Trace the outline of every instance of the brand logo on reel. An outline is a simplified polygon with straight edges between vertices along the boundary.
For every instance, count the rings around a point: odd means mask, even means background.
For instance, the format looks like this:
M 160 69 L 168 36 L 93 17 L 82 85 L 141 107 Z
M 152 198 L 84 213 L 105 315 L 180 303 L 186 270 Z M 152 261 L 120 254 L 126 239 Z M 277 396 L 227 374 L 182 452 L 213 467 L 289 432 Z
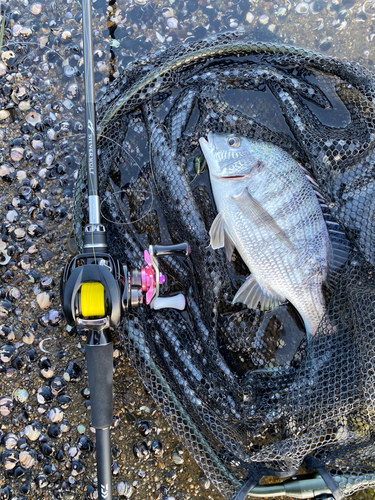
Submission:
M 95 131 L 94 126 L 91 120 L 88 120 L 88 132 L 89 130 L 88 139 L 88 147 L 89 153 L 88 151 L 89 157 L 89 170 L 92 175 L 94 174 L 94 152 L 93 148 L 94 136 Z
M 101 495 L 103 498 L 107 498 L 108 496 L 108 484 L 104 485 L 101 485 Z

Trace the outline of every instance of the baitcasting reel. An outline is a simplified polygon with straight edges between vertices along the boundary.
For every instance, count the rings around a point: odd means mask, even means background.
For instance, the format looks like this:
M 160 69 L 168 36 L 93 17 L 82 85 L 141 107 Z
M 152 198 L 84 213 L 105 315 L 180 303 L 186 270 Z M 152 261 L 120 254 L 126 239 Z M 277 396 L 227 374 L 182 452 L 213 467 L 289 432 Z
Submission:
M 188 242 L 174 245 L 151 245 L 148 251 L 144 250 L 145 267 L 139 270 L 121 264 L 107 253 L 95 252 L 89 252 L 77 255 L 68 262 L 64 269 L 61 282 L 61 297 L 64 314 L 69 325 L 98 331 L 119 325 L 123 311 L 127 311 L 129 307 L 137 307 L 144 302 L 152 309 L 174 308 L 183 311 L 186 302 L 183 294 L 159 297 L 160 285 L 165 283 L 165 276 L 160 273 L 158 257 L 166 254 L 188 258 L 190 250 Z

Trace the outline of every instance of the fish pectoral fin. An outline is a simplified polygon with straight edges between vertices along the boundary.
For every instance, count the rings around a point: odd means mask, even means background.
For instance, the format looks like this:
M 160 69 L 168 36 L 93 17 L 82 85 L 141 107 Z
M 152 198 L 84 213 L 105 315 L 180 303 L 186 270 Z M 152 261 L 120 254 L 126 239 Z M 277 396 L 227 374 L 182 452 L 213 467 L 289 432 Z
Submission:
M 230 261 L 235 245 L 227 232 L 225 228 L 225 222 L 220 212 L 216 217 L 213 223 L 209 232 L 211 238 L 210 243 L 212 248 L 216 249 L 224 247 L 226 254 L 228 260 Z
M 265 226 L 286 246 L 291 250 L 295 250 L 295 248 L 288 236 L 272 217 L 250 193 L 246 187 L 239 196 L 232 197 L 232 199 L 236 204 L 239 209 L 251 223 L 257 225 L 258 227 Z
M 270 310 L 275 308 L 284 302 L 280 298 L 264 294 L 264 293 L 257 282 L 254 277 L 250 275 L 245 282 L 240 288 L 237 292 L 231 304 L 240 303 L 246 304 L 248 308 L 252 309 L 256 309 L 260 302 L 260 309 L 263 311 Z

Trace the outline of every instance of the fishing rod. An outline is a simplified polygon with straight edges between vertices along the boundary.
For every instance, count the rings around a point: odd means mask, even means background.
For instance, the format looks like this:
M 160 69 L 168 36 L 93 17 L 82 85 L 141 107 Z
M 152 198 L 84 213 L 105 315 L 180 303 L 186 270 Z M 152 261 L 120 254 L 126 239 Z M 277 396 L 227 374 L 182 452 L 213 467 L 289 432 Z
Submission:
M 82 0 L 82 16 L 84 51 L 84 72 L 86 124 L 86 161 L 89 223 L 85 226 L 84 235 L 83 253 L 76 255 L 65 265 L 61 279 L 60 292 L 63 311 L 68 324 L 87 330 L 86 357 L 90 396 L 92 425 L 95 429 L 98 488 L 98 500 L 112 500 L 110 427 L 113 420 L 113 348 L 111 329 L 116 328 L 130 307 L 137 307 L 144 303 L 152 309 L 172 308 L 181 310 L 185 309 L 185 296 L 181 294 L 159 297 L 160 286 L 165 280 L 159 269 L 158 257 L 165 255 L 189 257 L 190 249 L 187 242 L 174 245 L 152 245 L 144 251 L 145 267 L 139 270 L 130 267 L 112 258 L 108 251 L 105 225 L 101 223 L 98 175 L 96 123 L 91 9 L 91 0 Z

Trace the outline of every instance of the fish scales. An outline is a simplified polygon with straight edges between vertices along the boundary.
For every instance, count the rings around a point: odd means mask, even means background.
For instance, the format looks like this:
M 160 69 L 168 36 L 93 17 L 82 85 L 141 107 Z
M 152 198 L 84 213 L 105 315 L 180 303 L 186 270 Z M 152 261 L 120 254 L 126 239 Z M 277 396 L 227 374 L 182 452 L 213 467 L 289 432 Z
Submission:
M 211 243 L 214 247 L 225 246 L 230 248 L 228 256 L 235 246 L 252 273 L 234 299 L 255 306 L 259 302 L 264 303 L 265 309 L 270 308 L 272 301 L 282 302 L 288 299 L 299 312 L 309 335 L 314 335 L 325 311 L 322 287 L 327 278 L 330 244 L 326 225 L 317 199 L 309 182 L 299 165 L 286 153 L 276 146 L 259 141 L 225 135 L 208 134 L 208 142 L 201 138 L 200 143 L 210 171 L 210 179 L 217 209 L 219 213 L 211 229 Z M 256 284 L 260 285 L 249 298 L 244 299 L 241 291 L 249 290 Z M 240 145 L 232 148 L 227 143 L 231 140 L 240 141 Z M 225 235 L 217 238 L 221 223 Z M 230 239 L 230 243 L 224 241 L 226 237 Z

